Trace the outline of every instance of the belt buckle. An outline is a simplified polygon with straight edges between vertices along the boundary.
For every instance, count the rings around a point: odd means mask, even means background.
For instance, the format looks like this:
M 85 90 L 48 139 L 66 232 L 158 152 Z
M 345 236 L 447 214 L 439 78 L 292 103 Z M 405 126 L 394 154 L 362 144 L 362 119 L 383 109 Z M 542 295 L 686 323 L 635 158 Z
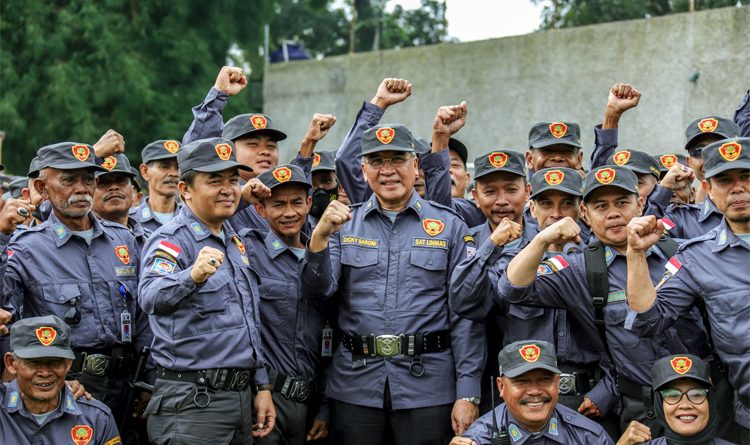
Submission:
M 290 397 L 300 403 L 306 402 L 310 395 L 310 385 L 305 381 L 297 379 L 294 379 L 290 393 Z
M 106 373 L 110 359 L 106 356 L 101 354 L 88 354 L 84 360 L 83 370 L 82 371 L 95 376 L 104 376 Z
M 250 379 L 250 371 L 237 371 L 235 381 L 235 385 L 237 391 L 242 391 L 248 387 Z
M 388 357 L 397 356 L 400 352 L 400 337 L 395 335 L 381 335 L 376 337 L 375 338 L 375 355 L 379 356 Z
M 575 395 L 577 390 L 576 385 L 576 374 L 574 373 L 571 374 L 561 373 L 559 383 L 559 395 Z

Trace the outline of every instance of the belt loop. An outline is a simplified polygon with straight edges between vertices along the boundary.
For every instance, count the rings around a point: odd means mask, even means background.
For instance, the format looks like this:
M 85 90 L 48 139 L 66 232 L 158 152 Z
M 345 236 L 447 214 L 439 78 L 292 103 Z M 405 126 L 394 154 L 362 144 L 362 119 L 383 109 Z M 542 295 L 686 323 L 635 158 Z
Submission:
M 409 335 L 408 337 L 408 341 L 407 354 L 412 357 L 415 353 L 415 336 L 413 335 Z
M 427 346 L 423 343 L 425 342 L 425 337 L 426 333 L 423 333 L 419 332 L 415 334 L 415 346 L 414 355 L 420 356 L 425 350 Z

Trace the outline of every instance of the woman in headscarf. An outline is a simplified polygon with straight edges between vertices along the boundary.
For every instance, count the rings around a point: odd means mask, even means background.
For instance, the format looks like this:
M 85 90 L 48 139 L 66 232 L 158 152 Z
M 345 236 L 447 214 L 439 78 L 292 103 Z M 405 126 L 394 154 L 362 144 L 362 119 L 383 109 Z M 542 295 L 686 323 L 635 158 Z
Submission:
M 667 356 L 655 362 L 652 369 L 652 380 L 654 407 L 657 417 L 665 432 L 663 437 L 652 439 L 649 427 L 633 420 L 616 445 L 652 444 L 657 445 L 732 445 L 732 443 L 716 437 L 716 428 L 719 419 L 712 391 L 711 368 L 706 362 L 694 355 L 684 354 Z

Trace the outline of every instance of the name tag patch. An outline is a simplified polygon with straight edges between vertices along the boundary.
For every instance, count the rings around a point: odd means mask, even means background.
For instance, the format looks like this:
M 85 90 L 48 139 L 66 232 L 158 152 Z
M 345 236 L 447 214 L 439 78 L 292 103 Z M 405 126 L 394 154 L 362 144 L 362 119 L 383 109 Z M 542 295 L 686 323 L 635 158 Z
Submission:
M 626 295 L 625 291 L 621 290 L 617 291 L 609 292 L 608 297 L 608 302 L 616 302 L 625 301 L 626 299 Z
M 444 239 L 437 239 L 417 238 L 413 238 L 413 246 L 424 247 L 430 247 L 435 248 L 448 249 L 448 241 Z
M 379 240 L 372 240 L 358 237 L 354 236 L 342 236 L 342 244 L 355 245 L 364 247 L 373 248 L 377 249 L 379 245 Z
M 125 266 L 121 267 L 114 267 L 116 276 L 120 277 L 123 276 L 134 276 L 136 275 L 134 266 Z

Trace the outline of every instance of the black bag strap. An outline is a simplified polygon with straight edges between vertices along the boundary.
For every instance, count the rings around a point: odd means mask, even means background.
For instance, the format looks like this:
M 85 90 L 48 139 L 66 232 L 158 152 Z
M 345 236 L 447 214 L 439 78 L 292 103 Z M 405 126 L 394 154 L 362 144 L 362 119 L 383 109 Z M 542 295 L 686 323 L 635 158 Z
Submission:
M 661 251 L 668 259 L 674 256 L 677 251 L 679 246 L 677 242 L 672 238 L 666 235 L 663 235 L 656 244 Z
M 599 333 L 604 350 L 614 366 L 614 361 L 611 355 L 608 344 L 606 334 L 606 327 L 604 321 L 604 309 L 607 303 L 609 291 L 609 282 L 604 245 L 599 241 L 595 241 L 584 249 L 584 256 L 586 272 L 587 285 L 592 296 L 592 301 L 594 312 L 594 322 Z

